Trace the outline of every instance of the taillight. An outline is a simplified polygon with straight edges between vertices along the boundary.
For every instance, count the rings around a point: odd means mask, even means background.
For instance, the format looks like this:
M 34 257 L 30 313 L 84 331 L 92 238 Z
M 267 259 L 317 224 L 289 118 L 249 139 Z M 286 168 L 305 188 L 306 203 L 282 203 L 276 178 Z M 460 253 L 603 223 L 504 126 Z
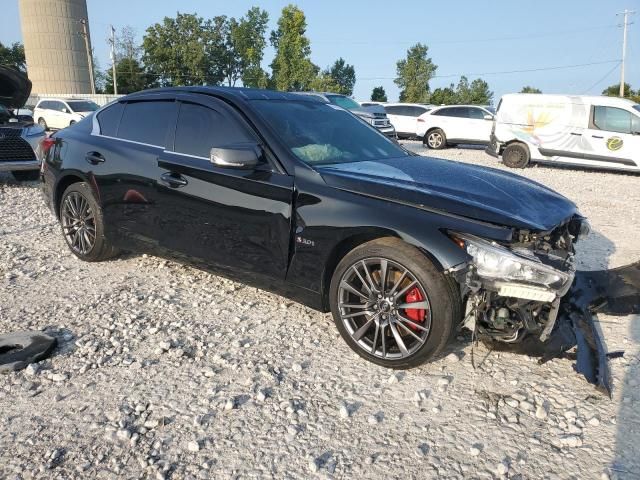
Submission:
M 47 154 L 51 148 L 55 145 L 56 141 L 56 139 L 51 137 L 46 137 L 42 142 L 42 147 L 43 155 L 47 155 Z

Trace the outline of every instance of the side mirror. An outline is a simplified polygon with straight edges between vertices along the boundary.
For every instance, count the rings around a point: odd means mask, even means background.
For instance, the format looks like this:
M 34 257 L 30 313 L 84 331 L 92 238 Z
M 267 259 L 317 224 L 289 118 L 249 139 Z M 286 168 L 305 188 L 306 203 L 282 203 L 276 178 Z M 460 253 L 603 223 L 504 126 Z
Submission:
M 239 145 L 233 145 L 225 147 L 215 147 L 210 150 L 210 161 L 216 166 L 224 168 L 247 169 L 253 169 L 259 164 L 262 156 L 262 152 L 261 147 L 255 144 L 241 144 Z
M 483 118 L 485 119 L 483 120 L 493 120 L 493 115 L 487 114 L 485 114 Z

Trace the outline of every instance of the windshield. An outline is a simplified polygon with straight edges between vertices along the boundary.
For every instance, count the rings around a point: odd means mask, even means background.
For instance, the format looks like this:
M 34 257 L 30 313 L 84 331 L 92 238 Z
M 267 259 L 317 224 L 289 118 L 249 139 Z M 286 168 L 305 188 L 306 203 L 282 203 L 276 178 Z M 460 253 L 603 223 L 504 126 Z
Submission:
M 345 96 L 339 95 L 326 95 L 330 102 L 348 110 L 358 109 L 362 107 L 357 103 L 357 102 L 350 98 Z
M 71 109 L 75 112 L 89 112 L 96 111 L 99 107 L 97 104 L 91 101 L 68 101 L 67 103 Z
M 383 159 L 409 156 L 406 151 L 350 113 L 329 104 L 307 101 L 254 100 L 253 104 L 265 121 L 271 125 L 294 155 L 302 161 L 311 165 L 317 165 Z

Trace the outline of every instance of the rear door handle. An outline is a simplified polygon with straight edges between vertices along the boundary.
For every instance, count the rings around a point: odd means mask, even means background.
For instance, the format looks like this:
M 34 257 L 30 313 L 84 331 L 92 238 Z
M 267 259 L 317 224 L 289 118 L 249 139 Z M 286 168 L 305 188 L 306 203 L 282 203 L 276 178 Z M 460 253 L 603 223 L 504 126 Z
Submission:
M 88 152 L 85 158 L 87 162 L 93 165 L 97 165 L 97 164 L 105 162 L 105 159 L 103 155 L 98 152 L 93 151 L 95 152 Z
M 603 136 L 593 135 L 592 134 L 592 138 L 601 139 L 605 138 Z
M 570 134 L 576 136 L 582 136 L 582 133 L 575 132 L 571 132 Z
M 167 185 L 172 188 L 177 188 L 188 185 L 187 179 L 181 175 L 176 173 L 169 172 L 161 175 L 160 180 Z

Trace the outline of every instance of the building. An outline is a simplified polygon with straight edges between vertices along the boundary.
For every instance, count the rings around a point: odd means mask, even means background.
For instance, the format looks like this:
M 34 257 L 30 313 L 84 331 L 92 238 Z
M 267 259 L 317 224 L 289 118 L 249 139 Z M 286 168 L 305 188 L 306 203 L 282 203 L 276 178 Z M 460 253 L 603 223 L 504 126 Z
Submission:
M 29 79 L 32 83 L 32 93 L 37 94 L 87 94 L 92 93 L 90 73 L 82 21 L 86 22 L 87 41 L 90 43 L 86 0 L 19 0 L 22 33 Z

